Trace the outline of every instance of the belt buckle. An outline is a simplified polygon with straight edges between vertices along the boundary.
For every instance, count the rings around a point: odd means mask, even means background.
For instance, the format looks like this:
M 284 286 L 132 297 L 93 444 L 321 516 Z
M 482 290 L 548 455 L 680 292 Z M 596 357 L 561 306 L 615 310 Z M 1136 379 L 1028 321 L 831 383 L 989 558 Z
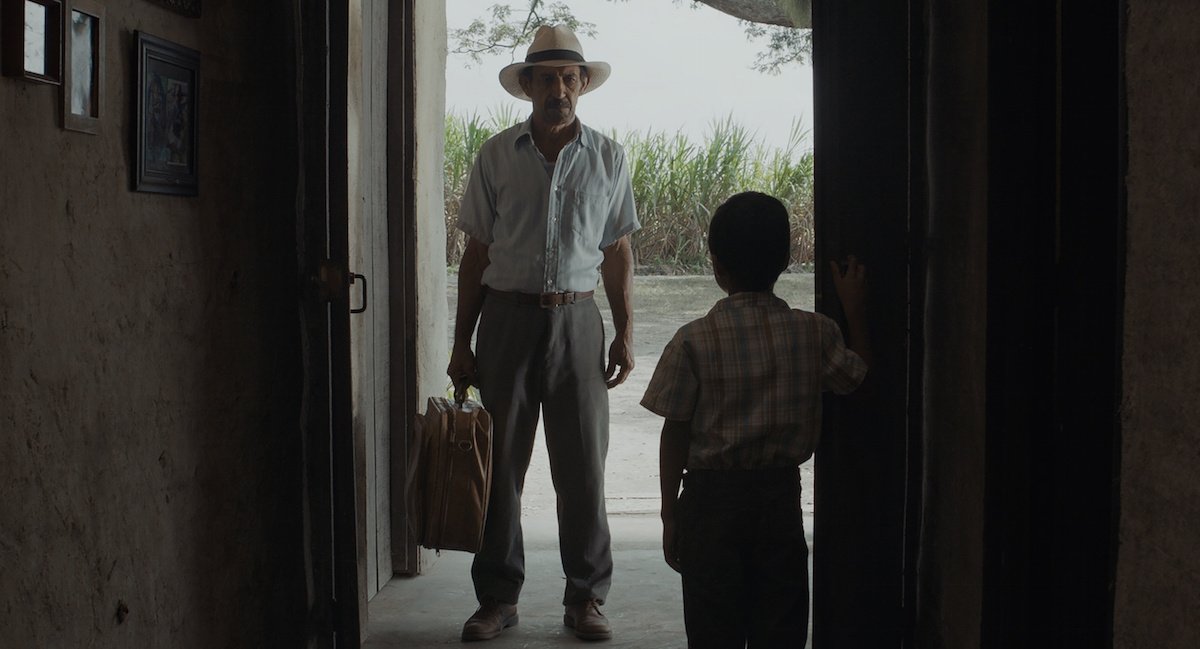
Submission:
M 552 293 L 541 293 L 539 296 L 539 306 L 544 309 L 551 309 L 556 308 L 561 304 L 553 300 L 560 294 Z

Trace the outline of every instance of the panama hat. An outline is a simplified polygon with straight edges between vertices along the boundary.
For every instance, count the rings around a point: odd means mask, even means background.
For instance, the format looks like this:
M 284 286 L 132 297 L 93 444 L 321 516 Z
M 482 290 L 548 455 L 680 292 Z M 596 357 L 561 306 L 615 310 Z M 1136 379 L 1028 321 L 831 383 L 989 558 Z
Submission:
M 543 25 L 538 29 L 530 46 L 524 61 L 508 65 L 499 72 L 499 79 L 502 87 L 513 96 L 525 100 L 531 99 L 522 89 L 519 82 L 520 73 L 526 68 L 537 65 L 553 67 L 584 66 L 588 69 L 589 84 L 580 95 L 598 88 L 609 76 L 612 71 L 608 63 L 586 60 L 579 41 L 570 28 L 562 25 L 552 27 Z

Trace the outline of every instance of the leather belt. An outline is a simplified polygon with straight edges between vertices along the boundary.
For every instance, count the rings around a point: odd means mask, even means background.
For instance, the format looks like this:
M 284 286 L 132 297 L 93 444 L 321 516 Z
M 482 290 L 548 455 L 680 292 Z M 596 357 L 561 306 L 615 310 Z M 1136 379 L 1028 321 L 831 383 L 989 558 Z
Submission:
M 549 309 L 565 305 L 569 305 L 589 299 L 594 295 L 594 291 L 549 293 L 536 294 L 496 290 L 489 287 L 486 291 L 487 295 L 496 297 L 503 300 L 525 305 L 536 305 L 545 309 Z

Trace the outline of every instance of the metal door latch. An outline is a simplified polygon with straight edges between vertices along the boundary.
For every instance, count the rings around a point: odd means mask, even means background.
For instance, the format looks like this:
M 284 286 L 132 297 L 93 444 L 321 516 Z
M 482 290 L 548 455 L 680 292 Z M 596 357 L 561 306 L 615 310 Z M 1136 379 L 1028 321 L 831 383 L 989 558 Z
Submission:
M 315 271 L 310 277 L 310 282 L 316 293 L 316 298 L 319 302 L 326 303 L 341 299 L 347 299 L 349 286 L 357 281 L 361 284 L 361 306 L 357 308 L 351 308 L 349 313 L 356 314 L 365 312 L 367 308 L 367 281 L 364 275 L 356 273 L 350 273 L 330 260 L 323 260 L 318 262 Z

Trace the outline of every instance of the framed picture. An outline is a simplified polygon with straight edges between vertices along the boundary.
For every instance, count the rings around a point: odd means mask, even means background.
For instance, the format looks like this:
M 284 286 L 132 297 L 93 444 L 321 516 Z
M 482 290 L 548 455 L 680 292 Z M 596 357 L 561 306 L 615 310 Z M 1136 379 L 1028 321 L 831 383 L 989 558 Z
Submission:
M 156 2 L 184 15 L 194 18 L 199 18 L 201 13 L 201 0 L 156 0 Z
M 66 17 L 64 35 L 64 69 L 62 89 L 63 119 L 64 128 L 89 133 L 98 133 L 104 106 L 105 52 L 105 8 L 92 0 L 67 0 L 65 11 Z
M 134 188 L 139 191 L 195 196 L 198 192 L 198 146 L 200 71 L 200 55 L 196 51 L 141 32 L 135 32 L 137 54 L 136 131 L 136 173 Z
M 0 40 L 2 47 L 0 54 L 0 68 L 5 76 L 20 77 L 28 80 L 58 85 L 62 81 L 62 9 L 61 0 L 0 0 Z

